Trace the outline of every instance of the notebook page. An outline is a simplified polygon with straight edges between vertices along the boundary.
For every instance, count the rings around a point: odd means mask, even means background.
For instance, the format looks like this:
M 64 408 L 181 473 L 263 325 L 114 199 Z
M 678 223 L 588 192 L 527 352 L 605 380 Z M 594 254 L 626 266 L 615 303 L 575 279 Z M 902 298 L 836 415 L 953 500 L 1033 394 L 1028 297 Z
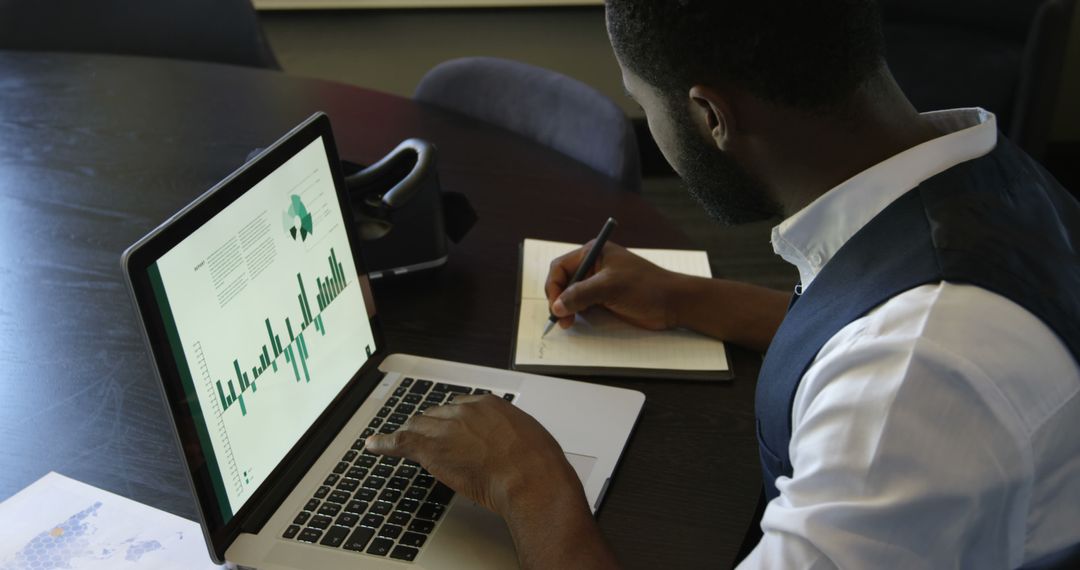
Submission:
M 543 289 L 551 260 L 578 247 L 577 244 L 525 239 L 523 254 L 522 296 L 515 360 L 516 365 L 601 367 L 667 370 L 720 371 L 727 370 L 727 360 L 723 343 L 688 330 L 649 331 L 627 324 L 603 308 L 594 308 L 578 315 L 572 328 L 564 330 L 557 327 L 543 339 L 541 334 L 549 315 L 547 302 Z M 631 249 L 635 253 L 664 268 L 698 276 L 711 276 L 706 253 L 702 251 Z
M 580 244 L 531 239 L 526 239 L 523 246 L 522 283 L 522 299 L 546 299 L 544 287 L 552 260 L 580 247 Z M 696 276 L 712 277 L 707 254 L 703 251 L 630 248 L 630 251 L 659 266 L 669 270 Z

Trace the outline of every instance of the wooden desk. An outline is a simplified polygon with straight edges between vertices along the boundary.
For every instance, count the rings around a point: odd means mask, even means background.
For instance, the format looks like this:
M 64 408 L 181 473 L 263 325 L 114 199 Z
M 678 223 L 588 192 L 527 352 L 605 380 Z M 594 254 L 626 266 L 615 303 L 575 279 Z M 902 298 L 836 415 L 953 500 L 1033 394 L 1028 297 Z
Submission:
M 438 144 L 443 187 L 468 194 L 481 219 L 462 244 L 452 247 L 448 266 L 431 276 L 377 285 L 376 293 L 390 345 L 396 351 L 499 367 L 509 366 L 519 241 L 526 237 L 587 241 L 608 214 L 620 219 L 619 241 L 629 246 L 687 247 L 686 239 L 637 196 L 619 193 L 606 179 L 560 155 L 508 133 L 393 96 L 359 88 L 266 71 L 197 63 L 124 57 L 0 52 L 0 417 L 0 500 L 52 470 L 192 519 L 195 510 L 122 278 L 119 255 L 126 247 L 242 163 L 251 148 L 267 145 L 317 109 L 330 114 L 343 158 L 370 164 L 406 137 L 419 136 Z M 645 411 L 599 514 L 600 524 L 628 568 L 726 567 L 734 556 L 755 503 L 760 481 L 751 408 L 759 357 L 735 350 L 737 380 L 729 385 L 626 380 L 609 382 L 647 393 Z

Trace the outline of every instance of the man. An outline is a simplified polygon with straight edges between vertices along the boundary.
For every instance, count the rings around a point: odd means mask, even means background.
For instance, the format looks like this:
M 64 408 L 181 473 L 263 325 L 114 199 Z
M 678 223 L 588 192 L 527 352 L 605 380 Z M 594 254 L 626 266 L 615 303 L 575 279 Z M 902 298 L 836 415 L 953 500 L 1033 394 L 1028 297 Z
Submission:
M 918 114 L 899 89 L 885 66 L 877 7 L 871 0 L 741 2 L 734 0 L 608 0 L 608 29 L 628 93 L 641 104 L 659 146 L 695 196 L 714 217 L 733 223 L 782 215 L 772 237 L 776 252 L 797 267 L 802 279 L 795 296 L 723 280 L 671 274 L 609 243 L 592 276 L 571 288 L 564 287 L 583 256 L 582 249 L 554 261 L 546 287 L 552 310 L 567 328 L 576 312 L 599 304 L 633 324 L 652 329 L 684 327 L 768 353 L 759 378 L 756 407 L 767 507 L 759 524 L 764 536 L 742 564 L 745 568 L 920 567 L 1009 568 L 1059 563 L 1080 541 L 1080 266 L 1077 255 L 1080 209 L 1050 176 L 997 133 L 993 115 L 978 108 Z M 415 458 L 445 483 L 505 517 L 525 568 L 613 568 L 618 564 L 596 529 L 574 473 L 551 437 L 532 419 L 499 399 L 469 397 L 414 418 L 393 435 L 368 438 L 372 451 Z

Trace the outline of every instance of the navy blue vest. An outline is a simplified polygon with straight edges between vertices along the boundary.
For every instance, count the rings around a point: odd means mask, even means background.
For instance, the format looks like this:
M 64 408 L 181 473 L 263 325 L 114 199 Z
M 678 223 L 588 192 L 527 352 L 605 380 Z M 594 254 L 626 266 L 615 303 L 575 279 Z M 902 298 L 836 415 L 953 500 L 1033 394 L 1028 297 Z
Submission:
M 789 448 L 793 400 L 801 379 L 823 345 L 842 328 L 898 294 L 918 286 L 944 281 L 977 285 L 1016 302 L 1047 324 L 1062 340 L 1077 361 L 1080 356 L 1080 204 L 1028 156 L 999 134 L 997 146 L 990 154 L 956 166 L 923 182 L 877 215 L 836 253 L 791 308 L 771 343 L 758 380 L 755 408 L 766 499 L 777 497 L 776 477 L 793 475 Z

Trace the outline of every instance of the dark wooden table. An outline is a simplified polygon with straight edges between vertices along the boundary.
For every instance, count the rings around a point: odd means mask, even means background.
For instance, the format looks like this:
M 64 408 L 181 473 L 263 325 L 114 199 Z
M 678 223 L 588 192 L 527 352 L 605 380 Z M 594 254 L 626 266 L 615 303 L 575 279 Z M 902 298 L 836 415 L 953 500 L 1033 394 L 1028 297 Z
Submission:
M 52 470 L 191 519 L 195 509 L 122 279 L 119 257 L 123 249 L 241 164 L 251 148 L 267 145 L 317 109 L 329 113 L 343 158 L 370 164 L 406 137 L 419 136 L 438 144 L 443 188 L 468 195 L 481 221 L 461 244 L 452 247 L 449 264 L 436 274 L 377 285 L 376 294 L 392 350 L 498 367 L 509 366 L 519 242 L 526 237 L 585 242 L 608 214 L 620 219 L 619 241 L 629 246 L 686 247 L 687 241 L 638 196 L 619 192 L 609 181 L 563 156 L 498 129 L 380 92 L 266 71 L 208 64 L 126 57 L 0 52 L 0 450 L 0 500 Z M 756 354 L 734 350 L 737 380 L 729 384 L 617 380 L 604 382 L 645 392 L 645 411 L 599 514 L 600 524 L 626 566 L 636 568 L 726 567 L 734 556 L 755 504 L 759 480 L 752 410 L 754 382 L 760 361 Z

